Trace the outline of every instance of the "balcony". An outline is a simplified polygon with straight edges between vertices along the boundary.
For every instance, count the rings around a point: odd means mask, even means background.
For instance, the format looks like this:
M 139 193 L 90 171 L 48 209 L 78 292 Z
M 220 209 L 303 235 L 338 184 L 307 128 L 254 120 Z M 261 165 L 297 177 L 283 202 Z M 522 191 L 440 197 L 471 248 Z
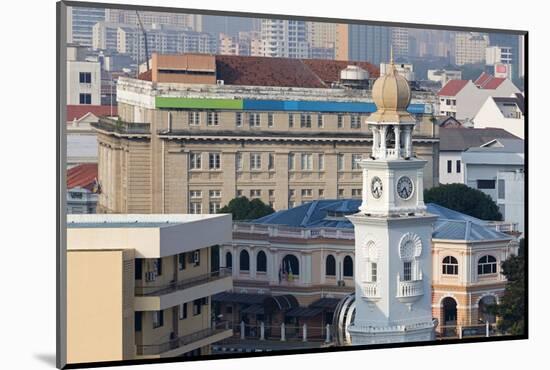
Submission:
M 233 285 L 231 275 L 231 269 L 223 268 L 218 271 L 212 272 L 187 279 L 173 282 L 162 285 L 138 287 L 135 288 L 135 311 L 151 311 L 162 310 L 179 304 L 215 294 L 232 289 Z
M 233 330 L 229 327 L 228 322 L 220 322 L 211 327 L 161 343 L 149 345 L 136 345 L 137 355 L 141 358 L 159 358 L 179 356 L 180 355 L 204 346 L 229 338 L 233 335 Z
M 380 299 L 380 290 L 377 282 L 364 282 L 362 285 L 362 298 L 363 298 L 370 301 L 374 301 Z
M 420 298 L 424 294 L 423 281 L 421 275 L 419 280 L 400 281 L 398 274 L 397 285 L 397 294 L 396 296 L 399 301 L 406 304 L 410 304 L 414 302 Z
M 126 122 L 122 121 L 113 119 L 114 118 L 101 117 L 97 123 L 92 123 L 91 126 L 98 130 L 104 131 L 116 134 L 120 136 L 150 136 L 150 123 Z

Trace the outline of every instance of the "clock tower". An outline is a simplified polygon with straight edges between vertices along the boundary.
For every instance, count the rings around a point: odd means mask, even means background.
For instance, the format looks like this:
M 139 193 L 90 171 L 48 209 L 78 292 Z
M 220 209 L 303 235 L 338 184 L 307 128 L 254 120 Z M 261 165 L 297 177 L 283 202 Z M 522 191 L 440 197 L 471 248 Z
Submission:
M 423 171 L 426 161 L 416 158 L 412 142 L 412 134 L 416 124 L 416 119 L 406 111 L 412 96 L 407 80 L 398 74 L 392 60 L 390 71 L 376 80 L 371 93 L 378 110 L 368 118 L 366 123 L 373 134 L 372 154 L 360 162 L 363 172 L 362 203 L 358 213 L 349 217 L 355 228 L 355 319 L 348 328 L 353 344 L 391 343 L 434 340 L 435 323 L 432 318 L 431 299 L 431 248 L 432 226 L 437 216 L 427 214 L 423 198 Z

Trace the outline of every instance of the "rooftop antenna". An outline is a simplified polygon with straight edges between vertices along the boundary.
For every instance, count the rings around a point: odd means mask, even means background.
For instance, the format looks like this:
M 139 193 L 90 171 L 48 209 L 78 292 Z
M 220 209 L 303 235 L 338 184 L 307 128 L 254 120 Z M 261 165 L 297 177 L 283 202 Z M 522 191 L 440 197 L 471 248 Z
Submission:
M 148 71 L 149 69 L 149 56 L 148 49 L 147 36 L 144 28 L 138 11 L 136 10 L 137 19 L 144 38 L 145 55 L 146 61 L 146 65 Z M 139 75 L 139 53 L 138 55 L 138 77 Z M 139 43 L 138 41 L 138 45 L 139 47 Z

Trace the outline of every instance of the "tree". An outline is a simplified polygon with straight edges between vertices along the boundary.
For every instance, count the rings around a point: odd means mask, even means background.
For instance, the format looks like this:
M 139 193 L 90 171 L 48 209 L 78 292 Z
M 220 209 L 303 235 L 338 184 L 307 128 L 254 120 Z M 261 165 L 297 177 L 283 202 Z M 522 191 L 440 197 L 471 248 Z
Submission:
M 525 283 L 525 266 L 524 239 L 520 239 L 518 255 L 511 256 L 505 261 L 501 265 L 502 274 L 508 279 L 504 294 L 499 303 L 488 307 L 489 311 L 498 317 L 498 329 L 503 331 L 512 335 L 520 335 L 525 333 Z
M 231 213 L 233 217 L 233 220 L 251 220 L 259 218 L 270 214 L 274 212 L 274 209 L 268 205 L 264 204 L 260 199 L 256 199 L 250 200 L 245 197 L 238 197 L 231 200 L 229 204 L 221 208 L 218 213 Z
M 463 184 L 445 184 L 424 191 L 424 200 L 428 203 L 434 203 L 471 216 L 484 220 L 502 221 L 502 216 L 498 207 L 491 197 L 479 190 L 471 188 Z

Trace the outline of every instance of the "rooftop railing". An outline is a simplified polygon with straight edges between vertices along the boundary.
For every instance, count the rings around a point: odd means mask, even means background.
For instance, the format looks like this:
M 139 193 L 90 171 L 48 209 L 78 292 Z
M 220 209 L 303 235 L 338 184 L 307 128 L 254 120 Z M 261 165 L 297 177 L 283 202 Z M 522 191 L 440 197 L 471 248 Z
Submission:
M 282 237 L 302 239 L 315 239 L 320 238 L 354 240 L 355 234 L 353 229 L 343 229 L 323 227 L 319 228 L 313 228 L 309 229 L 297 227 L 270 225 L 259 224 L 240 222 L 235 222 L 233 225 L 233 232 L 261 235 L 265 235 L 271 237 Z
M 130 122 L 126 122 L 119 120 L 111 118 L 105 117 L 101 117 L 97 123 L 93 123 L 91 124 L 94 128 L 110 132 L 113 132 L 121 134 L 150 134 L 150 123 Z

